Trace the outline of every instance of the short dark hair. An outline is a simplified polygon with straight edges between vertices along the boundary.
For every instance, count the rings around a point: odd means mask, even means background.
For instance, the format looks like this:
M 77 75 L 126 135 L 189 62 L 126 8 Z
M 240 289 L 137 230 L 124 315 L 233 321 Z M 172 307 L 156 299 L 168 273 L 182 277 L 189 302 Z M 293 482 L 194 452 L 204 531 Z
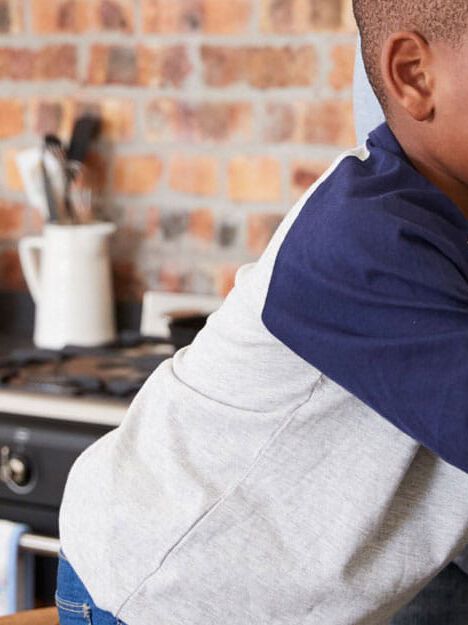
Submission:
M 468 26 L 468 0 L 353 0 L 354 13 L 359 29 L 361 37 L 363 58 L 369 80 L 381 104 L 386 112 L 388 102 L 381 73 L 379 60 L 382 46 L 385 40 L 391 33 L 400 30 L 417 32 L 429 42 L 434 41 L 446 41 L 455 48 L 460 45 Z

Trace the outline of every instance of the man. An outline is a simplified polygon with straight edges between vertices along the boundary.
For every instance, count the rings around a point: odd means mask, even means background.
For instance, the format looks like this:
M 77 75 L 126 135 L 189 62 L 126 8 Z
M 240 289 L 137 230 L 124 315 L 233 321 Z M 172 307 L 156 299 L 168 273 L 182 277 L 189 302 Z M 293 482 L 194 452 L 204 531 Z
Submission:
M 468 548 L 464 553 L 445 569 L 435 578 L 404 608 L 392 619 L 391 625 L 466 625 L 468 621 Z M 365 143 L 369 133 L 384 121 L 385 117 L 381 107 L 367 77 L 361 51 L 361 41 L 359 37 L 357 48 L 353 91 L 355 124 L 358 143 Z
M 460 553 L 468 543 L 468 221 L 468 132 L 467 117 L 468 6 L 465 0 L 436 0 L 439 20 L 433 21 L 433 4 L 423 0 L 353 0 L 369 63 L 387 108 L 387 122 L 373 131 L 367 145 L 345 152 L 291 210 L 258 262 L 240 269 L 233 290 L 191 345 L 160 365 L 141 390 L 121 425 L 85 451 L 72 466 L 59 516 L 64 568 L 59 568 L 57 599 L 63 624 L 206 625 L 380 625 L 386 623 Z

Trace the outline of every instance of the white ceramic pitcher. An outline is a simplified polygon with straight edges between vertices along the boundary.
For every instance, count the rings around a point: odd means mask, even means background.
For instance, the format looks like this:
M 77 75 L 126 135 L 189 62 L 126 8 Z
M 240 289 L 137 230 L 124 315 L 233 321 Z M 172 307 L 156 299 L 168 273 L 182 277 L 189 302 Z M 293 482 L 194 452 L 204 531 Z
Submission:
M 115 231 L 115 225 L 108 223 L 95 223 L 84 225 L 68 225 L 46 224 L 42 237 L 26 237 L 19 241 L 19 254 L 26 281 L 36 305 L 34 336 L 35 345 L 42 348 L 60 349 L 69 344 L 84 346 L 99 345 L 116 339 L 108 239 Z

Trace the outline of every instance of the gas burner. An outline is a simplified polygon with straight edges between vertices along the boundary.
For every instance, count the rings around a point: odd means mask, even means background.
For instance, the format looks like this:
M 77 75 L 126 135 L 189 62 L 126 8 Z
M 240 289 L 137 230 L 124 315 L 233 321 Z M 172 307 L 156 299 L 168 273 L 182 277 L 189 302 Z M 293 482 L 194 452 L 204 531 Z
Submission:
M 36 364 L 53 362 L 57 362 L 61 360 L 61 356 L 60 352 L 50 350 L 30 348 L 32 349 L 18 349 L 13 351 L 10 356 L 5 359 L 7 362 L 10 361 L 18 366 L 22 366 L 32 364 Z
M 121 399 L 129 399 L 135 395 L 155 368 L 174 353 L 174 347 L 165 340 L 141 336 L 135 332 L 125 332 L 119 336 L 119 340 L 109 345 L 88 348 L 76 346 L 68 346 L 61 350 L 27 349 L 15 350 L 0 362 L 0 387 L 25 391 L 68 396 L 84 396 L 111 397 Z

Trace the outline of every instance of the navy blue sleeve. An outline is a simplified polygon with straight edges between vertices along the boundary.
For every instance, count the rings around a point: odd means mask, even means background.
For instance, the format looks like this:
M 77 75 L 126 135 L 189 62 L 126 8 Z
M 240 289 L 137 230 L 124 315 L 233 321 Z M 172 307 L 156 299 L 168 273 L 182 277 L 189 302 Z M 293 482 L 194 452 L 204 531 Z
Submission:
M 456 467 L 468 472 L 468 245 L 466 233 L 439 213 L 436 205 L 430 212 L 423 206 L 427 198 L 419 191 L 414 198 L 403 194 L 396 202 L 382 195 L 379 206 L 359 201 L 359 196 L 347 206 L 335 205 L 325 188 L 315 193 L 303 209 L 284 240 L 277 256 L 262 316 L 264 324 L 272 334 L 297 354 L 391 422 L 397 427 Z

